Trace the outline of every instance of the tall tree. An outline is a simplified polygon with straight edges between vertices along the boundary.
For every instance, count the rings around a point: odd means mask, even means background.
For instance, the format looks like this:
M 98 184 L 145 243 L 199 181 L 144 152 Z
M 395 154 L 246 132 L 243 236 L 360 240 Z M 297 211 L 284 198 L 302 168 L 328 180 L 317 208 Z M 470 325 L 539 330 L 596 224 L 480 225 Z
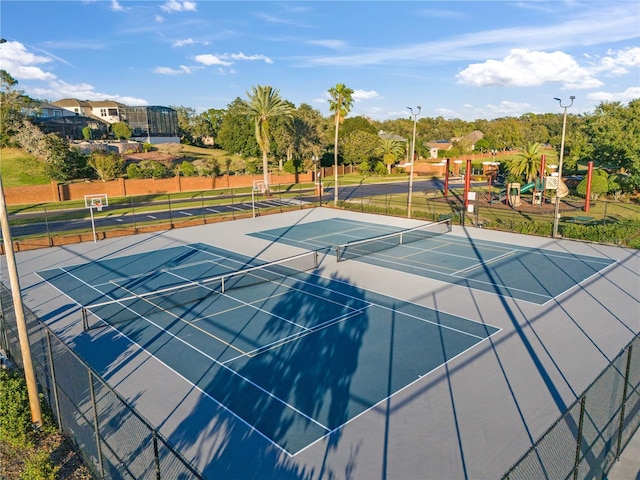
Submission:
M 221 147 L 230 154 L 237 154 L 245 158 L 253 156 L 258 156 L 260 153 L 250 120 L 246 116 L 246 109 L 245 102 L 238 97 L 228 104 L 218 133 L 217 140 Z
M 376 156 L 375 151 L 379 141 L 379 135 L 360 130 L 358 131 L 353 131 L 343 139 L 343 157 L 346 164 L 357 165 L 365 161 L 369 161 Z
M 281 98 L 278 89 L 274 89 L 270 86 L 263 86 L 259 85 L 252 87 L 251 93 L 247 92 L 248 98 L 246 105 L 246 114 L 253 120 L 255 127 L 255 137 L 262 153 L 262 160 L 265 192 L 269 193 L 268 156 L 270 149 L 269 123 L 272 118 L 281 116 L 288 117 L 292 115 L 293 109 L 290 104 Z
M 586 155 L 589 160 L 594 160 L 604 167 L 626 173 L 630 176 L 635 189 L 640 189 L 640 99 L 635 99 L 625 106 L 618 102 L 603 102 L 596 109 L 593 115 L 588 117 L 582 128 L 587 138 L 589 143 Z
M 391 167 L 397 162 L 400 157 L 404 156 L 405 150 L 405 146 L 403 142 L 392 139 L 379 139 L 378 143 L 374 151 L 376 154 L 380 155 L 384 163 L 387 167 L 389 175 L 391 172 Z
M 217 137 L 225 114 L 225 110 L 211 108 L 197 116 L 194 120 L 193 131 L 194 143 L 204 145 L 204 138 L 210 138 L 213 142 L 212 146 L 216 146 L 218 144 Z
M 517 154 L 510 163 L 508 168 L 511 173 L 518 176 L 524 175 L 527 182 L 533 181 L 539 174 L 541 165 L 541 156 L 540 152 L 541 146 L 539 143 L 529 143 L 524 151 Z
M 329 101 L 330 107 L 330 111 L 334 113 L 334 125 L 335 129 L 334 140 L 334 204 L 337 205 L 338 201 L 338 142 L 339 126 L 344 120 L 352 108 L 353 102 L 352 96 L 354 92 L 353 89 L 347 87 L 340 82 L 328 90 L 330 97 Z
M 13 141 L 12 137 L 20 130 L 24 116 L 21 111 L 28 106 L 33 101 L 17 88 L 18 82 L 3 68 L 0 72 L 0 147 L 9 146 Z
M 196 112 L 194 108 L 182 106 L 171 106 L 176 112 L 178 120 L 178 127 L 181 140 L 179 141 L 184 144 L 193 144 L 194 140 L 194 127 L 196 116 Z

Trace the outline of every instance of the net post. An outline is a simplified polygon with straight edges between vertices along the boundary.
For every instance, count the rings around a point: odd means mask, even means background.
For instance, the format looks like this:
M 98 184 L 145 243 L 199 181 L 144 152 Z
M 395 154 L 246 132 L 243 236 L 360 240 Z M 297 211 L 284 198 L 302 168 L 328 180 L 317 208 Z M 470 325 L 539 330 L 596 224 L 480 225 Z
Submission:
M 225 276 L 222 276 L 221 279 L 221 293 L 225 294 Z
M 313 258 L 314 256 L 314 268 L 318 268 L 318 252 L 316 249 L 314 252 Z
M 82 306 L 84 307 L 81 307 L 81 315 L 83 328 L 84 332 L 89 331 L 88 320 L 88 316 L 86 307 Z

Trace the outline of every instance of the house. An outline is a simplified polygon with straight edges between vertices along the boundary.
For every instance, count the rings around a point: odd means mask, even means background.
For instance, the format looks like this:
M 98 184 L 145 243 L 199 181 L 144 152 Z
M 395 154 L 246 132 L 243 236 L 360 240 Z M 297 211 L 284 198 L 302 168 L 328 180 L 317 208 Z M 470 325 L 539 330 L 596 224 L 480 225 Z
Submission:
M 174 109 L 162 106 L 130 106 L 114 101 L 93 101 L 68 98 L 53 102 L 54 105 L 72 113 L 78 116 L 87 117 L 100 122 L 107 126 L 119 122 L 126 122 L 132 130 L 132 136 L 131 140 L 156 144 L 161 143 L 180 143 L 177 113 Z
M 461 144 L 470 151 L 473 151 L 477 142 L 485 136 L 481 131 L 475 130 L 462 137 L 456 137 L 449 140 L 433 140 L 427 143 L 430 149 L 430 154 L 431 158 L 438 158 L 438 152 L 442 150 L 445 151 L 450 150 L 454 144 Z
M 82 132 L 85 127 L 89 126 L 92 131 L 93 139 L 106 138 L 108 134 L 108 125 L 100 120 L 82 115 L 79 115 L 58 105 L 41 101 L 34 101 L 31 105 L 22 111 L 29 117 L 32 123 L 36 125 L 45 133 L 55 133 L 63 138 L 75 140 L 84 138 Z
M 22 113 L 32 119 L 39 118 L 43 118 L 43 119 L 67 116 L 72 116 L 72 113 L 60 107 L 50 103 L 42 101 L 32 101 L 29 106 L 22 108 Z

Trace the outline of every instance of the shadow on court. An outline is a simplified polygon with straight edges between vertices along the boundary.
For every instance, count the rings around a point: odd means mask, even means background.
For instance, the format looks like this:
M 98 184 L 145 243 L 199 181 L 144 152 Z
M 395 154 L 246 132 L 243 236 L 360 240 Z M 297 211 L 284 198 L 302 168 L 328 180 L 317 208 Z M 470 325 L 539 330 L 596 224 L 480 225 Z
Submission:
M 199 386 L 213 398 L 224 405 L 231 405 L 235 414 L 251 421 L 252 426 L 285 447 L 294 447 L 318 436 L 319 427 L 312 418 L 323 418 L 328 425 L 341 426 L 350 418 L 351 384 L 356 370 L 363 337 L 370 325 L 366 313 L 318 331 L 308 337 L 291 342 L 249 360 L 235 372 L 225 368 L 218 368 L 212 378 L 198 382 Z M 324 478 L 337 473 L 307 471 L 295 466 L 283 452 L 238 418 L 222 408 L 213 405 L 209 398 L 202 396 L 201 400 L 169 439 L 179 450 L 191 449 L 201 436 L 203 429 L 212 432 L 225 432 L 215 451 L 203 453 L 209 457 L 204 473 L 207 478 L 261 478 L 261 472 L 270 472 L 271 478 L 285 479 Z M 308 324 L 322 324 L 326 319 L 321 310 L 315 309 L 315 302 L 301 289 L 299 293 L 287 296 L 272 309 L 273 315 L 264 328 L 264 335 L 286 337 L 289 327 L 278 317 L 295 318 L 300 311 L 305 311 Z M 340 278 L 324 279 L 318 276 L 312 276 L 305 281 L 304 289 L 308 290 L 310 282 L 328 297 L 333 293 L 330 284 Z M 364 299 L 363 291 L 343 283 L 343 291 L 356 306 Z M 247 463 L 246 451 L 255 441 L 270 446 L 254 450 L 261 452 L 260 456 Z M 326 451 L 337 448 L 342 430 L 337 429 L 327 437 Z M 304 415 L 292 415 L 291 408 L 284 403 L 295 403 Z M 256 391 L 254 380 L 270 391 L 269 395 Z M 249 381 L 239 381 L 236 373 Z

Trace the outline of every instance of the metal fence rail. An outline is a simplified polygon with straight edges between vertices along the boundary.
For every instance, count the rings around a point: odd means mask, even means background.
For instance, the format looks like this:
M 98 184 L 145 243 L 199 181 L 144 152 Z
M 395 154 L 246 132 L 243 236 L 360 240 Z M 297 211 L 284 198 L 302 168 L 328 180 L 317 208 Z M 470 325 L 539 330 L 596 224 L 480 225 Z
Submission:
M 541 437 L 504 476 L 503 480 L 571 479 L 575 480 L 582 479 L 605 478 L 611 468 L 640 425 L 640 335 L 637 335 L 569 408 Z
M 158 433 L 156 429 L 125 400 L 118 395 L 112 388 L 25 306 L 25 315 L 28 326 L 33 359 L 40 391 L 47 400 L 59 429 L 71 439 L 82 454 L 85 464 L 96 477 L 110 480 L 131 479 L 154 479 L 158 480 L 187 478 L 203 479 L 200 473 Z M 21 370 L 23 365 L 18 340 L 15 315 L 11 293 L 4 285 L 0 284 L 0 346 L 11 355 L 11 359 Z

